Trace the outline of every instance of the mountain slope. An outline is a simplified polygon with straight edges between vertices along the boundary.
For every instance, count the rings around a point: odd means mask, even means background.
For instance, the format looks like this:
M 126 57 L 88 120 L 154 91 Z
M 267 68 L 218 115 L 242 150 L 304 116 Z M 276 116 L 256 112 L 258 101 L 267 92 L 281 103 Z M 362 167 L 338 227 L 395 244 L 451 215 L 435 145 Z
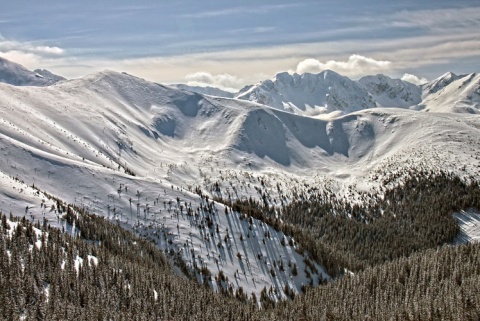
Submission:
M 422 84 L 422 88 L 424 95 L 433 94 L 447 86 L 452 82 L 462 77 L 463 76 L 458 76 L 451 72 L 448 72 L 443 75 L 423 85 Z
M 413 105 L 419 104 L 421 101 L 421 97 L 422 93 L 419 87 L 411 83 L 397 79 L 393 79 L 387 76 L 380 74 L 373 76 L 365 76 L 358 80 L 365 90 L 369 92 L 379 107 L 392 107 L 407 108 Z
M 148 82 L 129 75 L 106 71 L 46 88 L 28 88 L 0 86 L 2 97 L 1 110 L 3 125 L 1 133 L 18 143 L 25 144 L 49 155 L 71 161 L 115 169 L 127 166 L 141 177 L 151 175 L 163 164 L 179 164 L 186 163 L 183 176 L 168 179 L 193 180 L 198 179 L 195 168 L 199 164 L 212 163 L 214 158 L 228 167 L 249 169 L 253 166 L 259 170 L 269 168 L 303 173 L 307 167 L 324 167 L 329 173 L 346 172 L 349 166 L 358 166 L 363 176 L 392 153 L 400 155 L 412 147 L 428 146 L 432 143 L 441 144 L 447 129 L 469 132 L 474 135 L 476 118 L 435 116 L 401 109 L 379 109 L 367 110 L 327 120 L 299 116 L 240 100 L 208 97 Z
M 303 263 L 307 256 L 296 252 L 294 242 L 267 225 L 255 220 L 246 221 L 240 214 L 219 203 L 212 203 L 197 194 L 193 187 L 202 181 L 202 173 L 217 161 L 213 157 L 228 150 L 233 145 L 235 128 L 241 126 L 243 118 L 238 116 L 249 112 L 234 106 L 226 108 L 199 95 L 154 84 L 132 76 L 107 71 L 46 88 L 0 86 L 0 93 L 9 98 L 0 103 L 4 127 L 0 131 L 0 149 L 6 153 L 1 162 L 0 194 L 6 209 L 23 213 L 35 220 L 46 218 L 51 224 L 63 226 L 55 212 L 51 211 L 46 214 L 39 202 L 45 196 L 36 192 L 33 186 L 122 224 L 155 242 L 160 248 L 178 254 L 189 267 L 208 270 L 215 276 L 222 272 L 229 282 L 225 281 L 223 286 L 258 294 L 265 286 L 277 288 L 277 299 L 284 297 L 282 290 L 286 284 L 298 294 L 303 283 L 309 282 Z M 328 278 L 320 266 L 316 265 L 316 272 L 309 273 L 312 284 L 317 284 L 324 278 Z M 299 269 L 297 276 L 290 276 L 291 269 L 282 269 L 293 261 Z M 206 275 L 197 274 L 199 281 L 204 283 Z M 218 291 L 220 286 L 214 282 L 211 287 Z M 46 208 L 56 205 L 46 202 Z M 137 174 L 132 176 L 122 172 Z
M 10 61 L 6 59 L 0 57 L 0 83 L 5 83 L 17 86 L 48 86 L 53 84 L 59 81 L 64 79 L 64 78 L 53 74 L 46 70 L 37 70 L 33 72 L 18 64 Z

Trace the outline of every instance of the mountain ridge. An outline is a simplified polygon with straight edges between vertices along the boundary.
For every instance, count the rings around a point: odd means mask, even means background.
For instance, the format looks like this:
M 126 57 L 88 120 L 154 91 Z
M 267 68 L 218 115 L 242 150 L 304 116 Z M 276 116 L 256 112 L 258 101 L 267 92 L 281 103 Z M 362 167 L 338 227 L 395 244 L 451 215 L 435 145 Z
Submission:
M 425 89 L 427 90 L 422 101 L 416 108 L 426 111 L 434 112 L 480 114 L 480 76 L 477 72 L 465 75 L 456 76 L 455 74 L 447 74 L 426 85 Z
M 358 81 L 354 81 L 328 70 L 315 74 L 292 75 L 285 72 L 277 74 L 270 80 L 261 81 L 255 85 L 246 86 L 236 94 L 235 98 L 253 101 L 274 108 L 298 114 L 310 116 L 340 111 L 345 114 L 356 110 L 380 107 L 409 108 L 416 110 L 435 110 L 439 112 L 454 112 L 479 113 L 480 100 L 475 93 L 480 92 L 480 86 L 473 77 L 467 79 L 467 75 L 458 76 L 452 73 L 447 73 L 425 84 L 419 86 L 400 79 L 394 79 L 382 74 L 361 77 Z M 458 95 L 463 97 L 446 100 L 445 104 L 455 104 L 455 100 L 464 105 L 451 108 L 444 107 L 440 108 L 427 108 L 430 100 L 437 100 L 434 95 L 448 87 L 451 95 Z M 469 86 L 468 92 L 464 93 L 451 89 L 451 84 L 460 79 L 473 82 Z M 336 75 L 337 81 L 327 84 L 318 80 L 327 74 Z M 310 79 L 302 86 L 298 85 L 300 79 Z M 316 82 L 311 82 L 316 78 Z
M 290 111 L 294 113 L 306 114 L 311 113 L 329 113 L 335 111 L 349 112 L 364 109 L 371 108 L 375 106 L 368 93 L 361 88 L 358 84 L 348 78 L 330 70 L 326 70 L 318 74 L 312 74 L 306 73 L 301 75 L 297 74 L 292 75 L 286 72 L 279 73 L 270 80 L 263 81 L 247 89 L 236 94 L 235 98 L 240 99 L 254 101 L 277 109 Z

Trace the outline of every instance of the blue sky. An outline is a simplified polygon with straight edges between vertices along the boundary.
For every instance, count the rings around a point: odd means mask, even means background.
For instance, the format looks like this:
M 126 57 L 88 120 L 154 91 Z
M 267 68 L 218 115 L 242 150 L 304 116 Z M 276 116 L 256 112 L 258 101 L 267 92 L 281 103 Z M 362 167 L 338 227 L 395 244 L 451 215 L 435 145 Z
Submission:
M 332 69 L 353 78 L 375 73 L 384 73 L 394 77 L 401 77 L 406 73 L 429 79 L 435 78 L 448 71 L 462 73 L 479 71 L 480 49 L 480 1 L 443 1 L 386 1 L 337 0 L 333 1 L 192 1 L 145 1 L 100 0 L 69 1 L 51 0 L 35 1 L 15 0 L 0 0 L 0 56 L 19 62 L 30 68 L 45 68 L 67 77 L 79 77 L 89 73 L 105 69 L 124 71 L 158 82 L 183 82 L 200 83 L 235 88 L 269 77 L 280 71 L 303 72 L 318 72 L 323 69 Z

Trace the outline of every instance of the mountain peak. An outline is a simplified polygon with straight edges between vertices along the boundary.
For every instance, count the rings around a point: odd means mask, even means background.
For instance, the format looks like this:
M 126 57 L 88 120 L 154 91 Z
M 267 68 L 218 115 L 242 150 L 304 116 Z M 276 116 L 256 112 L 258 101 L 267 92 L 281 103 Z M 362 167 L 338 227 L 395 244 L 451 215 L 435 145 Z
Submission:
M 273 78 L 273 79 L 277 80 L 286 79 L 290 79 L 294 76 L 288 72 L 280 72 L 276 74 Z
M 124 88 L 126 89 L 134 83 L 138 86 L 140 82 L 143 85 L 147 83 L 153 85 L 159 85 L 154 83 L 149 82 L 144 79 L 131 75 L 125 72 L 119 72 L 111 70 L 106 69 L 104 70 L 98 71 L 87 75 L 81 78 L 71 80 L 63 84 L 66 86 L 71 86 L 75 87 L 80 86 L 103 85 L 103 86 Z
M 394 79 L 382 74 L 376 74 L 378 75 L 365 76 L 358 80 L 358 83 L 362 85 L 364 89 L 368 91 L 375 100 L 378 106 L 385 107 L 398 107 L 405 108 L 421 103 L 421 89 L 417 86 L 409 82 L 398 79 Z
M 326 77 L 345 77 L 343 76 L 338 73 L 334 71 L 329 69 L 326 69 L 321 72 L 320 71 L 320 75 L 323 75 L 324 79 Z
M 282 72 L 277 74 L 271 79 L 262 81 L 251 87 L 246 87 L 237 94 L 235 98 L 252 101 L 278 109 L 298 114 L 311 115 L 337 111 L 348 112 L 362 109 L 375 107 L 374 103 L 367 92 L 358 84 L 350 79 L 330 70 L 325 70 L 320 73 L 316 74 L 307 73 L 301 74 Z
M 457 75 L 452 72 L 451 73 L 450 71 L 446 73 L 440 77 L 439 78 L 445 79 L 449 79 L 458 77 Z
M 447 86 L 461 77 L 451 72 L 447 72 L 441 76 L 423 85 L 422 89 L 423 87 L 424 94 L 432 94 L 437 92 L 441 90 Z

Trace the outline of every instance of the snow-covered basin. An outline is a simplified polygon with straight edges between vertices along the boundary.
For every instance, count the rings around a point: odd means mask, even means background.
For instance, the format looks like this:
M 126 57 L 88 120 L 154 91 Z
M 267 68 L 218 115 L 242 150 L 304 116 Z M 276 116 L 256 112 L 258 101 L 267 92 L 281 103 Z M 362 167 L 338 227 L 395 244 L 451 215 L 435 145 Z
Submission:
M 458 223 L 460 227 L 460 232 L 454 241 L 454 244 L 460 244 L 470 242 L 480 242 L 480 212 L 472 209 L 468 209 L 470 210 L 457 212 L 453 214 Z

